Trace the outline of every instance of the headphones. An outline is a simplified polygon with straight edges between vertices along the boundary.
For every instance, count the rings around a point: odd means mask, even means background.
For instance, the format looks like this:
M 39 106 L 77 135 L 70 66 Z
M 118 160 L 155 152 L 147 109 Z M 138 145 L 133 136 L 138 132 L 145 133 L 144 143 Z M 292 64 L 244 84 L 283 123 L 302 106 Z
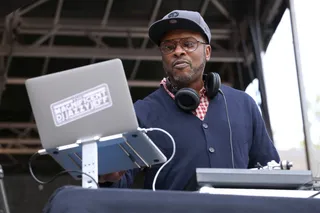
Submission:
M 190 112 L 196 109 L 197 109 L 198 106 L 200 102 L 200 98 L 198 94 L 194 89 L 190 88 L 184 88 L 178 89 L 172 85 L 169 79 L 167 79 L 166 83 L 167 89 L 175 95 L 175 102 L 177 106 L 181 109 L 186 112 Z M 219 74 L 214 72 L 209 72 L 211 73 L 205 74 L 203 76 L 204 86 L 206 90 L 206 95 L 207 95 L 209 99 L 213 99 L 216 96 L 220 89 L 221 84 L 221 80 Z

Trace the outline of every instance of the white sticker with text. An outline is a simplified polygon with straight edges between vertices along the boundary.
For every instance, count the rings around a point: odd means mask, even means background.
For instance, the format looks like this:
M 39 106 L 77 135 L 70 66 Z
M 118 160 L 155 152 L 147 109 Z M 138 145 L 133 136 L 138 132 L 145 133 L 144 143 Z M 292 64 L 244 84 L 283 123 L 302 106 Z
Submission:
M 108 108 L 112 106 L 112 100 L 110 94 L 109 89 L 107 84 L 101 84 L 96 87 L 92 88 L 59 101 L 52 104 L 50 106 L 53 117 L 54 122 L 56 126 L 61 126 L 74 121 Z

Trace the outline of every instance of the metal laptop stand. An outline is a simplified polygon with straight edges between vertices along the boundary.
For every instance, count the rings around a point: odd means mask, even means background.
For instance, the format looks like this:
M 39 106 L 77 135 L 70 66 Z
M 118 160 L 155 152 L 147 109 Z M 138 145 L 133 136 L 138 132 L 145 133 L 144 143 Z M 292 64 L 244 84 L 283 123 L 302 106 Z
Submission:
M 150 167 L 150 165 L 163 161 L 155 158 L 158 154 L 154 145 L 150 151 L 146 145 L 148 143 L 144 143 L 140 140 L 150 140 L 145 133 L 137 130 L 133 132 L 118 134 L 106 137 L 96 137 L 78 140 L 76 143 L 55 148 L 54 149 L 42 150 L 42 154 L 46 153 L 50 155 L 67 171 L 82 171 L 82 176 L 80 173 L 68 172 L 76 179 L 82 179 L 82 187 L 87 188 L 97 188 L 98 178 L 99 174 L 103 174 L 135 168 Z M 104 164 L 100 164 L 101 160 Z
M 98 188 L 90 177 L 84 174 L 86 174 L 90 175 L 98 184 L 98 147 L 97 143 L 99 142 L 99 138 L 94 138 L 92 139 L 79 141 L 79 142 L 82 146 L 82 173 L 83 171 L 82 178 L 82 186 L 85 188 Z

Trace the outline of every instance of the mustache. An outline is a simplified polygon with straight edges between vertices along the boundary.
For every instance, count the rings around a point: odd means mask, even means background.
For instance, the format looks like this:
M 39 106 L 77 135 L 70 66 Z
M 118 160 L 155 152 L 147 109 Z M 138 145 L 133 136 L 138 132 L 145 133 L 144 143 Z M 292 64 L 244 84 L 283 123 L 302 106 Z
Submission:
M 190 65 L 191 65 L 191 62 L 189 60 L 183 59 L 179 59 L 175 60 L 172 64 L 172 66 L 174 66 L 181 63 L 186 63 Z

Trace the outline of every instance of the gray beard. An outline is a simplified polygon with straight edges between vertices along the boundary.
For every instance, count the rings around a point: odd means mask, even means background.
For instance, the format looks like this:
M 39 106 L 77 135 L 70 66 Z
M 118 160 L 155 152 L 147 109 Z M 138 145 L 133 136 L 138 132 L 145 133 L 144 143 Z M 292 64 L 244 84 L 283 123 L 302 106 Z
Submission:
M 187 75 L 179 76 L 173 76 L 172 73 L 173 73 L 172 69 L 166 68 L 164 65 L 163 67 L 165 72 L 169 78 L 173 86 L 179 89 L 182 88 L 186 87 L 196 80 L 195 76 L 200 73 L 204 73 L 203 72 L 205 68 L 206 61 L 204 60 L 202 64 L 200 66 L 196 67 L 191 67 L 191 73 L 190 71 Z

